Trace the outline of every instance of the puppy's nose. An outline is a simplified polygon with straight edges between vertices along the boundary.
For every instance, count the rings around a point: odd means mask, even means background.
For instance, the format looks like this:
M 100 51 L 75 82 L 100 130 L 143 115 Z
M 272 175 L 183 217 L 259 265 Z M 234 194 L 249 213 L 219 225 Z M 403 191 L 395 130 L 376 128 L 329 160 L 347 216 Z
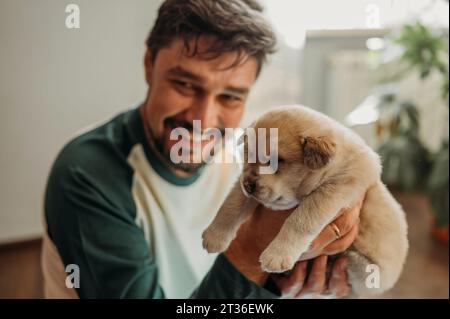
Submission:
M 243 186 L 245 190 L 248 194 L 253 194 L 255 192 L 256 188 L 256 182 L 254 180 L 246 179 L 245 179 L 243 183 Z

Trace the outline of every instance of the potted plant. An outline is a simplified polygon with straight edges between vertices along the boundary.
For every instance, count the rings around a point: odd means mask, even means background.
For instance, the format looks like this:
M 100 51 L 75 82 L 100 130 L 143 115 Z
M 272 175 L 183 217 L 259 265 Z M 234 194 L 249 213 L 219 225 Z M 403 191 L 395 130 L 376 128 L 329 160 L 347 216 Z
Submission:
M 433 157 L 431 171 L 427 179 L 427 165 L 424 161 L 426 157 L 424 149 L 417 138 L 418 120 L 417 110 L 412 103 L 404 102 L 397 105 L 397 110 L 391 120 L 393 127 L 391 132 L 392 140 L 386 145 L 380 146 L 380 153 L 385 155 L 387 161 L 392 155 L 392 148 L 400 144 L 398 135 L 403 135 L 403 151 L 400 155 L 407 157 L 417 156 L 417 166 L 413 168 L 404 161 L 406 167 L 402 167 L 396 176 L 398 184 L 406 190 L 420 185 L 419 180 L 427 180 L 426 187 L 434 217 L 432 224 L 432 234 L 441 241 L 448 243 L 449 211 L 449 147 L 448 140 L 443 143 L 441 148 Z M 448 54 L 448 49 L 443 35 L 432 31 L 419 22 L 404 26 L 400 35 L 394 42 L 402 48 L 403 52 L 400 59 L 406 68 L 398 75 L 399 79 L 411 70 L 419 73 L 421 79 L 425 79 L 433 73 L 441 75 L 441 99 L 448 107 L 449 87 Z M 402 116 L 408 118 L 408 123 L 406 128 L 401 129 Z M 388 183 L 391 182 L 390 176 L 386 175 L 384 177 Z M 389 175 L 389 164 L 386 168 Z M 418 170 L 415 174 L 412 169 Z M 444 56 L 448 56 L 445 62 Z M 411 176 L 405 179 L 405 175 Z M 397 150 L 401 147 L 397 146 Z
M 434 216 L 432 224 L 432 234 L 440 240 L 448 243 L 449 205 L 449 178 L 448 108 L 449 88 L 448 55 L 448 31 L 431 30 L 419 22 L 415 22 L 402 27 L 400 34 L 392 40 L 387 40 L 388 45 L 380 54 L 378 71 L 380 76 L 379 84 L 365 101 L 346 118 L 349 125 L 374 123 L 380 144 L 378 150 L 382 160 L 383 168 L 382 180 L 391 188 L 404 191 L 419 190 L 426 190 Z M 447 127 L 447 132 L 441 147 L 438 151 L 426 147 L 419 136 L 420 120 L 422 112 L 434 112 L 436 106 L 441 110 L 447 108 L 445 118 L 439 118 Z M 424 102 L 416 96 L 433 94 L 432 102 Z M 409 90 L 403 91 L 406 82 L 409 86 Z M 425 89 L 425 83 L 433 85 Z M 359 119 L 364 115 L 364 121 Z M 419 105 L 421 112 L 417 110 Z

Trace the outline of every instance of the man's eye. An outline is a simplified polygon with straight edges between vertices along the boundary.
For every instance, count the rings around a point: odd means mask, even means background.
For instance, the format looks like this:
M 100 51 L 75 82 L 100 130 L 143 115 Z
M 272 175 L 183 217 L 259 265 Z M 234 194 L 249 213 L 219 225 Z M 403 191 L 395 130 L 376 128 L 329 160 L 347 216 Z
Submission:
M 175 80 L 171 81 L 178 87 L 182 89 L 189 90 L 193 90 L 194 88 L 194 87 L 191 83 L 183 81 Z
M 229 102 L 237 102 L 242 100 L 241 98 L 236 96 L 224 94 L 224 95 L 221 96 L 224 101 Z

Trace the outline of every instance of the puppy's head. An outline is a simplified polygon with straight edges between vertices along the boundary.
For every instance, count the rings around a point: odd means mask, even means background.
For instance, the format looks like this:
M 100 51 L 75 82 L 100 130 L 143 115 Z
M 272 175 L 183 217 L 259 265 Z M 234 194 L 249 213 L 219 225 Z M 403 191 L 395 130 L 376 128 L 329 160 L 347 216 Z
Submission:
M 256 148 L 249 144 L 249 139 L 245 137 L 245 159 L 244 170 L 240 180 L 244 194 L 255 199 L 267 207 L 277 210 L 289 209 L 297 206 L 302 197 L 306 196 L 319 186 L 325 169 L 331 164 L 335 154 L 336 146 L 331 136 L 323 135 L 314 135 L 308 134 L 309 129 L 301 126 L 302 122 L 295 119 L 282 112 L 282 114 L 275 113 L 274 116 L 265 117 L 257 122 L 253 127 L 257 128 L 265 128 L 268 132 L 269 128 L 278 128 L 277 162 L 273 173 L 269 174 L 261 174 L 261 168 L 275 163 L 262 163 L 257 155 L 255 163 L 249 162 L 249 153 L 258 151 L 259 140 L 262 136 L 256 135 Z M 265 149 L 269 149 L 268 136 Z

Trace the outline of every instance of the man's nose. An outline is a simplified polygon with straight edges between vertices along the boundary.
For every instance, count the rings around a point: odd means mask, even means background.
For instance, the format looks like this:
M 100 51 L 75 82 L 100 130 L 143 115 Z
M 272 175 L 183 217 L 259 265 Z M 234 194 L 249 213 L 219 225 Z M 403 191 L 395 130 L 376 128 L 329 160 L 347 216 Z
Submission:
M 202 129 L 218 127 L 219 125 L 219 116 L 217 106 L 215 102 L 215 98 L 209 95 L 205 95 L 198 98 L 193 101 L 193 104 L 189 110 L 188 114 L 190 118 L 190 121 L 196 120 L 200 120 L 201 122 Z

